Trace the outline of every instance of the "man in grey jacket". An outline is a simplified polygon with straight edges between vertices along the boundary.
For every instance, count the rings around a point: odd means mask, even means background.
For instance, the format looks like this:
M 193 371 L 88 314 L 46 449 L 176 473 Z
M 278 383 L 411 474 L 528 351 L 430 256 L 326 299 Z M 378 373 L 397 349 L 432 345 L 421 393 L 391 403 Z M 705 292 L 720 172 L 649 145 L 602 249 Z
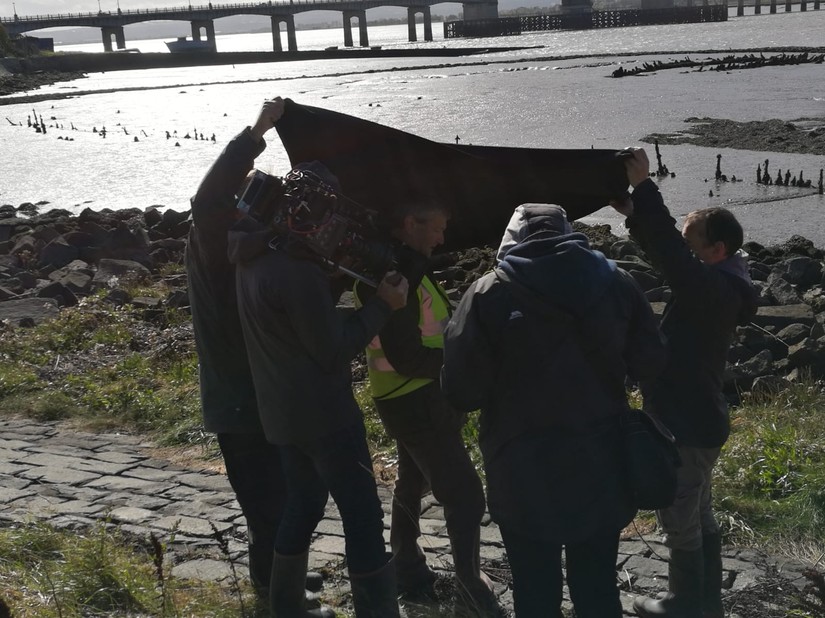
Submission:
M 656 513 L 670 551 L 668 594 L 658 599 L 638 597 L 633 605 L 637 613 L 645 618 L 723 618 L 721 592 L 722 577 L 721 534 L 712 511 L 711 473 L 730 432 L 728 407 L 722 389 L 727 356 L 737 325 L 747 324 L 756 312 L 756 296 L 749 276 L 747 262 L 738 252 L 743 240 L 743 230 L 732 213 L 722 208 L 704 209 L 687 214 L 681 234 L 655 183 L 649 177 L 649 160 L 644 150 L 635 148 L 625 162 L 630 184 L 635 187 L 630 200 L 613 207 L 627 217 L 626 227 L 670 285 L 672 294 L 660 324 L 666 341 L 667 359 L 660 376 L 642 383 L 645 409 L 659 418 L 673 431 L 682 461 L 677 478 L 677 496 L 673 505 Z

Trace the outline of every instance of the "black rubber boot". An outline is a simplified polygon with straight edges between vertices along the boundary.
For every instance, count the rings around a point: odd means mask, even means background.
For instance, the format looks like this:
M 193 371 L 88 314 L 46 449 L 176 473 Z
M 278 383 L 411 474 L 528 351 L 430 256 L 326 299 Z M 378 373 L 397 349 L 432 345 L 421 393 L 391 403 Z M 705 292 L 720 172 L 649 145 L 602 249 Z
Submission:
M 306 583 L 305 587 L 308 592 L 317 593 L 321 591 L 324 582 L 323 577 L 320 573 L 309 571 L 307 574 Z
M 358 574 L 350 573 L 354 609 L 356 618 L 400 618 L 401 616 L 398 604 L 396 578 L 394 563 L 389 553 L 388 559 L 384 566 L 372 573 Z
M 460 615 L 482 618 L 496 618 L 503 615 L 491 582 L 487 575 L 480 569 L 480 527 L 468 533 L 460 534 L 450 534 L 450 540 L 455 572 L 457 594 L 456 609 Z
M 703 536 L 704 584 L 702 602 L 702 607 L 704 618 L 723 618 L 724 612 L 721 593 L 723 574 L 721 551 L 722 547 L 721 535 L 717 533 Z
M 316 609 L 307 609 L 306 600 L 306 584 L 308 560 L 308 552 L 299 555 L 291 556 L 286 556 L 276 553 L 274 555 L 270 585 L 270 607 L 271 615 L 276 618 L 335 618 L 335 613 L 330 609 L 323 607 Z
M 702 618 L 702 599 L 704 584 L 704 558 L 702 549 L 688 551 L 673 549 L 671 553 L 668 571 L 669 583 L 669 592 L 660 599 L 654 599 L 643 597 L 636 598 L 634 602 L 634 609 L 639 617 L 646 618 Z
M 259 598 L 268 600 L 270 595 L 270 585 L 274 555 L 272 547 L 274 542 L 265 543 L 249 542 L 249 564 L 250 580 Z M 308 572 L 306 579 L 306 602 L 308 608 L 320 608 L 320 597 L 317 593 L 323 588 L 323 577 L 320 573 Z

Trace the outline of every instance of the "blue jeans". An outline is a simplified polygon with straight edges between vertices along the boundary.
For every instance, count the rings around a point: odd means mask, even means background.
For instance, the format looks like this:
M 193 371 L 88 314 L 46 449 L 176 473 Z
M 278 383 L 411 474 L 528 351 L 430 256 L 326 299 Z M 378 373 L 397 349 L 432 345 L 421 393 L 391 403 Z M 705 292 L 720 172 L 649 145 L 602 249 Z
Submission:
M 378 496 L 363 422 L 359 422 L 308 443 L 281 446 L 281 456 L 287 484 L 287 500 L 275 544 L 275 550 L 282 555 L 298 555 L 309 549 L 313 532 L 323 517 L 328 494 L 332 496 L 338 507 L 344 528 L 347 563 L 350 574 L 364 574 L 379 570 L 386 562 L 385 546 L 383 534 L 383 511 Z

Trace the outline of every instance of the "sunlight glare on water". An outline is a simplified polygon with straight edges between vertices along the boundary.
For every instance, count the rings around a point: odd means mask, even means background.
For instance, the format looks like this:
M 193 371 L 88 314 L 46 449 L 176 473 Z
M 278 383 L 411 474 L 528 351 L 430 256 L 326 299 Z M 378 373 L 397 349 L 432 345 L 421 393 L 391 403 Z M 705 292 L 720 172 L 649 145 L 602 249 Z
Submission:
M 640 27 L 590 31 L 534 33 L 493 39 L 440 40 L 440 25 L 434 25 L 437 46 L 537 45 L 541 48 L 454 58 L 352 59 L 108 72 L 38 90 L 57 95 L 90 91 L 111 91 L 31 104 L 5 105 L 3 115 L 22 126 L 0 125 L 0 204 L 47 200 L 54 206 L 68 209 L 146 207 L 155 203 L 184 210 L 201 177 L 230 137 L 253 121 L 263 99 L 279 94 L 309 104 L 351 114 L 441 141 L 497 145 L 561 148 L 620 148 L 639 144 L 644 135 L 679 131 L 689 116 L 742 120 L 825 118 L 824 64 L 812 64 L 725 72 L 672 70 L 614 80 L 608 76 L 619 66 L 645 61 L 707 56 L 697 50 L 752 49 L 800 44 L 825 47 L 825 11 L 731 19 L 723 23 Z M 744 218 L 749 235 L 762 241 L 782 240 L 797 232 L 825 245 L 825 228 L 820 222 L 825 203 L 821 196 L 804 196 L 788 188 L 755 186 L 755 166 L 770 157 L 773 168 L 800 170 L 814 180 L 825 163 L 822 156 L 769 153 L 681 146 L 662 146 L 664 161 L 677 175 L 661 182 L 669 206 L 679 215 L 706 205 L 727 205 Z M 273 132 L 270 146 L 258 161 L 260 168 L 283 174 L 288 166 L 287 157 Z M 299 49 L 340 44 L 341 29 L 299 32 Z M 227 35 L 219 39 L 219 49 L 251 49 L 271 42 L 270 34 Z M 371 44 L 405 45 L 406 26 L 370 27 Z M 24 126 L 33 109 L 51 123 L 64 125 L 43 136 Z M 717 153 L 722 153 L 724 170 L 748 181 L 716 187 L 713 181 Z M 605 210 L 587 220 L 617 223 L 618 219 Z M 183 138 L 196 132 L 206 140 Z M 576 54 L 596 57 L 561 59 Z M 106 139 L 95 132 L 106 126 Z

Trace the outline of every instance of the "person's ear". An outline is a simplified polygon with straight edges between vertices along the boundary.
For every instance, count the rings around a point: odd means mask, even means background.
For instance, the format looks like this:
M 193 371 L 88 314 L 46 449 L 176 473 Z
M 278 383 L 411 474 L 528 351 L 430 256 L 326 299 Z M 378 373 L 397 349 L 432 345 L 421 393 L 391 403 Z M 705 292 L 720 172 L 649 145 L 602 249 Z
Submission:
M 712 246 L 712 253 L 714 261 L 717 262 L 722 261 L 728 258 L 727 251 L 727 247 L 723 241 L 716 241 Z
M 403 220 L 403 228 L 406 234 L 410 234 L 414 232 L 416 228 L 417 222 L 413 215 L 406 215 Z

